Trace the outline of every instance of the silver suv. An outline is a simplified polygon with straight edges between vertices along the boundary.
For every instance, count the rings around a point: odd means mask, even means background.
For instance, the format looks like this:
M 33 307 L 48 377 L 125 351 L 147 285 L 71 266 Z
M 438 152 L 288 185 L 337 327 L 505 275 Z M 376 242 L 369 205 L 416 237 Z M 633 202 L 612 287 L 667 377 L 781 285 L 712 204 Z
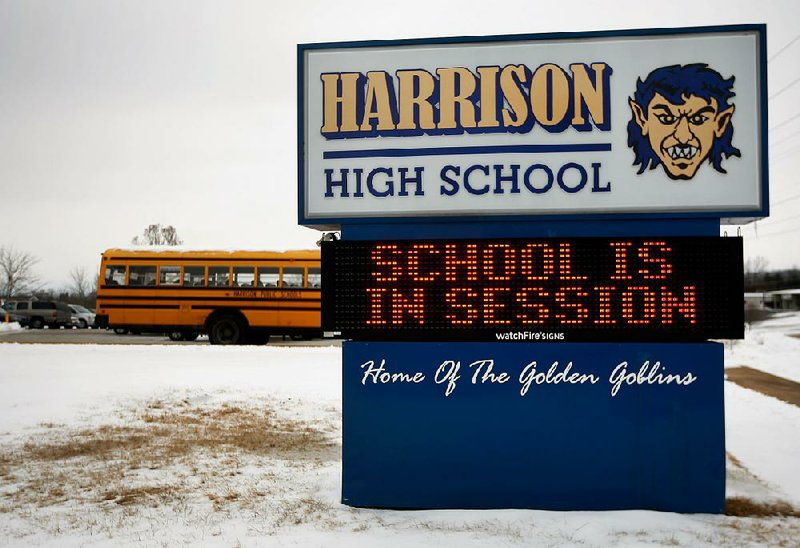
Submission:
M 71 311 L 72 321 L 73 325 L 81 329 L 93 327 L 95 322 L 95 313 L 80 305 L 74 304 L 67 304 Z
M 4 303 L 3 308 L 18 315 L 30 318 L 30 328 L 41 329 L 46 325 L 52 328 L 57 328 L 71 325 L 71 312 L 67 304 L 53 301 L 43 301 L 32 299 L 25 300 L 9 300 Z

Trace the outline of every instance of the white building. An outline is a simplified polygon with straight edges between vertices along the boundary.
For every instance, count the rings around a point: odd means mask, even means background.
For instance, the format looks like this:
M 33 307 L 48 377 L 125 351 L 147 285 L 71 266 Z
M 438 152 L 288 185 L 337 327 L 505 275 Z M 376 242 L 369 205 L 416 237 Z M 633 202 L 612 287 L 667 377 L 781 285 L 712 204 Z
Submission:
M 765 309 L 765 294 L 762 292 L 744 292 L 744 303 L 745 309 Z
M 782 290 L 767 292 L 764 294 L 765 304 L 775 309 L 794 310 L 800 310 L 800 289 L 788 289 L 786 290 Z

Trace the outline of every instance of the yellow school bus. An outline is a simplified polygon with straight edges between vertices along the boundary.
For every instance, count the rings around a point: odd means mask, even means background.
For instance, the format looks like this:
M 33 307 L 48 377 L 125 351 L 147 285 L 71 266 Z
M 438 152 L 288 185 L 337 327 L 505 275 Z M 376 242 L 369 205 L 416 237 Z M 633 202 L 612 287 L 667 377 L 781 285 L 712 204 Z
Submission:
M 265 344 L 271 335 L 289 335 L 297 337 L 321 336 L 320 299 L 320 252 L 316 250 L 278 252 L 258 251 L 202 251 L 109 249 L 102 254 L 97 293 L 97 322 L 99 326 L 134 332 L 160 332 L 180 335 L 187 340 L 196 339 L 200 333 L 207 333 L 211 344 Z

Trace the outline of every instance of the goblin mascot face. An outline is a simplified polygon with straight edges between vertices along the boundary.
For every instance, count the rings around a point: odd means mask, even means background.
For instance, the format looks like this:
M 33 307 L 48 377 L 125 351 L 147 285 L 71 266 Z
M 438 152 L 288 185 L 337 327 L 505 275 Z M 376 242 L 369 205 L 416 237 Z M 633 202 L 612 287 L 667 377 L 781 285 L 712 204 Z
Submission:
M 633 165 L 641 165 L 638 174 L 661 165 L 671 179 L 691 179 L 706 159 L 721 173 L 727 173 L 721 166 L 723 157 L 741 156 L 740 151 L 732 145 L 733 127 L 731 120 L 735 107 L 727 102 L 735 95 L 732 90 L 734 77 L 724 81 L 721 75 L 704 64 L 662 67 L 651 72 L 645 80 L 639 79 L 634 97 L 628 100 L 633 115 L 628 125 L 628 144 L 634 151 L 636 157 Z

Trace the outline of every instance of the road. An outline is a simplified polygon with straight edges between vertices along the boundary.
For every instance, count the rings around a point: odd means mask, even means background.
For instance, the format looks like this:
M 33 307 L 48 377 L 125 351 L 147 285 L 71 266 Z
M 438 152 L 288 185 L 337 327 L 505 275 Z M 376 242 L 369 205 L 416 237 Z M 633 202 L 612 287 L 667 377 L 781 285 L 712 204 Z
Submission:
M 109 330 L 95 329 L 23 329 L 21 330 L 0 332 L 0 344 L 6 343 L 41 344 L 104 344 L 147 345 L 209 345 L 207 337 L 202 337 L 196 341 L 189 342 L 183 341 L 176 342 L 169 340 L 167 336 L 159 334 L 123 335 L 118 335 Z M 317 339 L 305 341 L 296 341 L 278 336 L 272 336 L 269 345 L 284 346 L 339 346 L 342 341 L 327 339 Z

